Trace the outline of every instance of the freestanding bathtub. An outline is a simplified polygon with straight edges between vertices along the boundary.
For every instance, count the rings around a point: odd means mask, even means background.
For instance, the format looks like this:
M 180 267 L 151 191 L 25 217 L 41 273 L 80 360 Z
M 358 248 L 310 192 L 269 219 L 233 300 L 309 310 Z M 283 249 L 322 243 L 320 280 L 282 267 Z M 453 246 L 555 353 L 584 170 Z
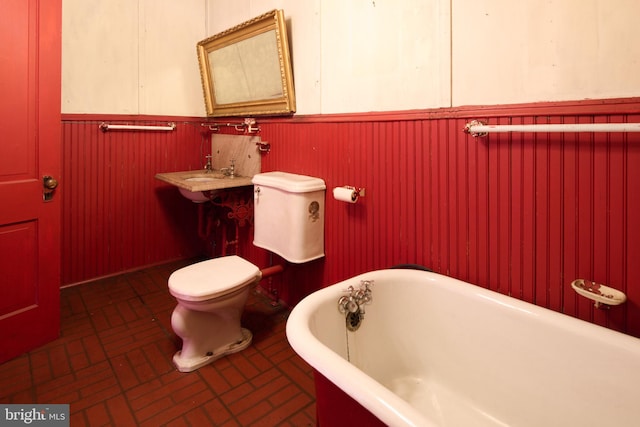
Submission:
M 392 426 L 545 426 L 640 426 L 640 340 L 632 337 L 445 276 L 424 271 L 391 269 L 369 272 L 317 291 L 296 305 L 287 321 L 287 336 L 294 350 L 313 367 L 316 373 L 318 424 L 329 427 L 371 425 L 373 421 Z M 349 286 L 358 287 L 363 280 L 372 281 L 372 299 L 356 331 L 346 329 L 345 315 L 338 310 L 338 302 Z M 329 385 L 348 396 L 328 394 Z M 349 401 L 364 408 L 351 409 Z

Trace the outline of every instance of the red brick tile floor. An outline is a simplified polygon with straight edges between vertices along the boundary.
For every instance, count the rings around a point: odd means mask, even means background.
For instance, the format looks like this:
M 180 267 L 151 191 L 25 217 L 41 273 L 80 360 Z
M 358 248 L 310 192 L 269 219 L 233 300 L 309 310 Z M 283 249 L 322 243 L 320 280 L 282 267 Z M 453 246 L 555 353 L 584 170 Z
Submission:
M 150 268 L 61 290 L 61 337 L 53 342 L 0 365 L 0 403 L 70 403 L 71 426 L 265 426 L 315 426 L 315 401 L 312 369 L 294 353 L 285 336 L 285 326 L 289 310 L 271 305 L 269 299 L 256 289 L 252 290 L 243 317 L 243 325 L 252 331 L 254 336 L 251 346 L 241 352 L 229 355 L 191 373 L 179 373 L 172 364 L 172 356 L 180 347 L 180 339 L 171 331 L 170 318 L 176 300 L 168 293 L 167 280 L 171 272 L 188 263 L 184 261 Z

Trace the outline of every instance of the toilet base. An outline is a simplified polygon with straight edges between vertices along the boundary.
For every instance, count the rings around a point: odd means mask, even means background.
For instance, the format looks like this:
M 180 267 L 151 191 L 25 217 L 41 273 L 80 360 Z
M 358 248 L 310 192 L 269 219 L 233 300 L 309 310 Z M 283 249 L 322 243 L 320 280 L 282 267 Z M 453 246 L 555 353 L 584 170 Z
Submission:
M 181 355 L 182 351 L 177 351 L 173 357 L 173 362 L 179 372 L 191 372 L 216 360 L 227 355 L 241 351 L 247 348 L 252 343 L 252 334 L 247 328 L 241 328 L 242 335 L 243 337 L 241 341 L 234 342 L 226 346 L 216 350 L 213 354 L 197 357 L 186 358 Z

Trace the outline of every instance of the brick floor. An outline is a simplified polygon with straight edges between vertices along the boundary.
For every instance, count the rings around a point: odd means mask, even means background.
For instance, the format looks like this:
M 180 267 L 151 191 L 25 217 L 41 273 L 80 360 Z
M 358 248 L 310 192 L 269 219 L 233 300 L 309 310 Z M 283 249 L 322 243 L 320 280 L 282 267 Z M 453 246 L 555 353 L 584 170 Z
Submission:
M 179 373 L 172 364 L 172 356 L 181 343 L 170 327 L 170 316 L 176 302 L 167 290 L 167 276 L 187 263 L 179 262 L 151 268 L 65 289 L 61 293 L 62 336 L 54 342 L 0 365 L 0 403 L 70 403 L 72 426 L 264 426 L 315 426 L 315 398 L 311 368 L 293 352 L 285 337 L 285 325 L 289 311 L 272 305 L 269 300 L 256 290 L 252 290 L 243 318 L 243 325 L 252 331 L 254 336 L 252 345 L 243 351 L 220 359 L 192 373 Z

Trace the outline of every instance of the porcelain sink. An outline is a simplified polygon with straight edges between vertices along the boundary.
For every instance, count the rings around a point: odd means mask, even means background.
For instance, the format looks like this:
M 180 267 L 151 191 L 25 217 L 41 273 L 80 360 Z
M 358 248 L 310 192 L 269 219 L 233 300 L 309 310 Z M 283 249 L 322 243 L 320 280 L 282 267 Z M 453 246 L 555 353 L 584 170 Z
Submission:
M 181 194 L 186 198 L 196 203 L 202 203 L 212 199 L 219 190 L 197 191 L 190 191 L 183 188 L 178 187 Z M 213 177 L 193 177 L 191 178 L 185 178 L 185 181 L 189 183 L 211 183 L 217 179 Z
M 176 186 L 184 197 L 197 203 L 205 202 L 210 200 L 218 190 L 248 186 L 252 186 L 251 177 L 237 176 L 232 177 L 228 176 L 219 171 L 196 170 L 194 171 L 171 172 L 155 174 L 155 178 Z

